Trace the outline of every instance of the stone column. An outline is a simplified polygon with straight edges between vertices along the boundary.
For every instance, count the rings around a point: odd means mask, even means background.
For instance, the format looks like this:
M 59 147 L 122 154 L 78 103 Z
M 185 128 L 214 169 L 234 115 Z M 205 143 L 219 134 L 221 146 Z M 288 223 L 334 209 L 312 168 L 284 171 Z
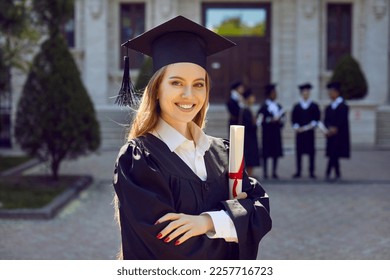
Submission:
M 107 4 L 105 0 L 86 0 L 85 4 L 84 23 L 84 51 L 85 55 L 84 64 L 84 82 L 88 92 L 90 95 L 96 108 L 98 106 L 108 104 L 107 90 L 108 84 L 108 53 L 107 46 L 109 45 L 107 33 Z
M 319 78 L 320 74 L 320 26 L 319 5 L 317 0 L 298 0 L 297 5 L 297 11 L 296 54 L 296 85 L 306 82 L 310 82 L 313 86 L 312 95 L 313 100 L 318 100 L 319 96 L 320 88 Z
M 178 9 L 178 0 L 155 0 L 154 3 L 154 11 L 153 26 L 156 26 L 178 15 L 177 11 Z
M 366 57 L 364 60 L 364 64 L 362 67 L 367 79 L 369 88 L 369 93 L 367 97 L 368 100 L 379 104 L 383 104 L 389 101 L 389 74 L 390 76 L 389 67 L 389 62 L 384 58 L 388 57 L 390 45 L 389 38 L 384 34 L 389 34 L 389 6 L 388 1 L 376 0 L 366 1 L 367 22 L 367 26 L 366 30 L 370 31 L 365 33 L 365 43 Z

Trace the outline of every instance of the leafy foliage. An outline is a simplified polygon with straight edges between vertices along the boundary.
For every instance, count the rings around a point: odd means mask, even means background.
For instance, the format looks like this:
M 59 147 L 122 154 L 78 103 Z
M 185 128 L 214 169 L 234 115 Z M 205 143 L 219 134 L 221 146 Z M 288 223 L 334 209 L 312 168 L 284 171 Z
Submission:
M 100 137 L 99 126 L 95 116 L 93 105 L 81 81 L 79 72 L 62 36 L 58 34 L 43 42 L 40 51 L 35 58 L 22 92 L 22 96 L 19 101 L 17 112 L 15 128 L 15 136 L 24 151 L 35 157 L 50 161 L 53 178 L 58 178 L 58 172 L 61 161 L 66 158 L 75 158 L 90 151 L 96 150 L 100 144 Z
M 59 27 L 67 21 L 72 14 L 74 9 L 74 0 L 58 0 L 54 1 L 50 0 L 33 0 L 33 10 L 37 13 L 39 21 L 48 27 L 50 33 L 54 34 L 59 32 Z
M 10 68 L 15 67 L 20 70 L 27 72 L 30 66 L 29 62 L 25 57 L 33 52 L 35 44 L 40 39 L 40 31 L 34 18 L 31 11 L 31 6 L 29 5 L 27 0 L 21 0 L 17 1 L 11 0 L 2 0 L 0 3 L 0 35 L 3 40 L 0 40 L 0 47 L 2 54 L 2 64 L 0 68 L 0 73 L 7 72 Z
M 9 91 L 10 83 L 9 84 L 10 76 L 10 70 L 8 66 L 8 65 L 5 64 L 3 51 L 0 47 L 0 94 L 5 93 L 3 92 Z
M 242 21 L 240 17 L 232 17 L 234 18 L 229 18 L 225 20 L 218 26 L 214 28 L 214 32 L 215 32 L 223 36 L 264 36 L 266 28 L 265 23 L 266 22 L 261 22 L 253 26 L 248 26 L 246 23 Z
M 359 63 L 350 55 L 344 55 L 338 62 L 334 70 L 333 75 L 330 81 L 332 82 L 337 81 L 341 83 L 341 89 L 340 89 L 342 96 L 346 99 L 360 99 L 365 97 L 368 91 L 367 82 L 365 76 L 360 67 Z

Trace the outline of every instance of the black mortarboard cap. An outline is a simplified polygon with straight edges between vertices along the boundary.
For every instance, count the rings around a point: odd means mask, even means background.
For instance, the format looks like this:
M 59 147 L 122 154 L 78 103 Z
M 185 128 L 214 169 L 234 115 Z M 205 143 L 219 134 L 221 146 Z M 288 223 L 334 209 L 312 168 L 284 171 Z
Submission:
M 310 89 L 308 90 L 312 89 L 312 85 L 309 83 L 305 83 L 298 86 L 298 87 L 300 91 L 307 89 Z
M 326 87 L 328 88 L 326 89 L 333 89 L 339 91 L 340 91 L 341 84 L 339 83 L 341 82 L 335 81 L 331 82 L 329 82 Z
M 237 45 L 235 43 L 192 21 L 182 16 L 178 16 L 138 36 L 123 43 L 122 46 L 129 48 L 152 57 L 153 61 L 153 70 L 156 71 L 162 67 L 173 63 L 184 62 L 190 62 L 198 65 L 206 69 L 206 57 Z
M 232 47 L 237 44 L 192 21 L 182 16 L 178 16 L 122 44 L 122 46 L 138 51 L 153 58 L 154 71 L 155 71 L 166 65 L 179 62 L 189 62 L 197 64 L 206 69 L 206 57 Z
M 232 90 L 237 88 L 241 85 L 242 85 L 244 84 L 240 81 L 235 81 L 231 84 L 230 89 Z
M 269 96 L 272 91 L 275 90 L 276 86 L 276 84 L 274 83 L 270 83 L 272 84 L 268 84 L 264 86 L 265 94 L 267 96 Z

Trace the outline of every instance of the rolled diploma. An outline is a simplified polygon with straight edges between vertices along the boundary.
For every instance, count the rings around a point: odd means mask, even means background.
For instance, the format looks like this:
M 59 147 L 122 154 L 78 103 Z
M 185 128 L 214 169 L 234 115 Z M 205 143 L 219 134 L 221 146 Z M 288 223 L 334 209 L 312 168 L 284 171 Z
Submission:
M 238 194 L 242 192 L 242 179 L 244 168 L 244 131 L 245 127 L 238 125 L 230 125 L 230 138 L 229 161 L 229 195 L 230 199 L 234 199 Z

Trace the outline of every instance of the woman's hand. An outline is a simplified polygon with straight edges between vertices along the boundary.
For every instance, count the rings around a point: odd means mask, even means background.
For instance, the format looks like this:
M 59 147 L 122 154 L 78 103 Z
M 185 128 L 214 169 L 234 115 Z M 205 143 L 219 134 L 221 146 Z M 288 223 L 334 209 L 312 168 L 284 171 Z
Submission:
M 171 221 L 157 236 L 158 239 L 163 239 L 167 243 L 180 236 L 182 236 L 176 240 L 175 245 L 179 245 L 183 243 L 192 237 L 204 234 L 207 232 L 213 232 L 215 229 L 211 218 L 208 214 L 194 215 L 190 215 L 173 213 L 169 213 L 157 220 L 156 224 L 168 221 Z
M 330 127 L 326 135 L 328 137 L 330 137 L 338 133 L 338 128 L 336 127 Z
M 247 193 L 246 192 L 242 192 L 238 194 L 235 198 L 236 199 L 246 199 L 247 197 Z
M 195 215 L 191 215 L 174 213 L 168 213 L 157 220 L 155 224 L 157 224 L 169 221 L 171 222 L 157 235 L 157 238 L 162 240 L 167 243 L 180 236 L 175 242 L 175 246 L 182 244 L 190 238 L 196 236 L 215 231 L 213 222 L 211 218 L 208 214 Z M 235 197 L 235 199 L 243 199 L 247 198 L 247 192 L 242 192 Z

